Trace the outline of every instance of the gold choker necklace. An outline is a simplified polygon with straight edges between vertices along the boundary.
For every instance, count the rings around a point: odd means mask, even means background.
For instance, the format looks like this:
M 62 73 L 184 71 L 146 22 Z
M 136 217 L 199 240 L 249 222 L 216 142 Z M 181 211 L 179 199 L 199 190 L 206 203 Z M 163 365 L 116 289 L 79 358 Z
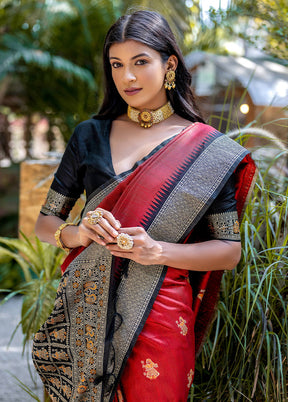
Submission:
M 149 128 L 154 124 L 158 123 L 170 117 L 174 112 L 174 110 L 170 102 L 168 101 L 165 105 L 158 109 L 154 110 L 145 109 L 141 111 L 128 105 L 127 114 L 128 116 L 132 121 L 136 122 L 141 125 L 141 127 L 145 128 Z

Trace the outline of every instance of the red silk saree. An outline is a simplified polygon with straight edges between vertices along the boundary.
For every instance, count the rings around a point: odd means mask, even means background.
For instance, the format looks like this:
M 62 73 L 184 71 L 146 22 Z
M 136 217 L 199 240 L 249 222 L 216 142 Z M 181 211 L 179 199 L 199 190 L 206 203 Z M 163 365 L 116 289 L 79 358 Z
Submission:
M 53 401 L 111 401 L 115 398 L 131 401 L 139 397 L 144 401 L 186 400 L 193 378 L 195 358 L 214 313 L 218 295 L 222 272 L 190 273 L 190 286 L 187 271 L 157 265 L 143 266 L 132 261 L 116 259 L 103 247 L 93 243 L 89 247 L 76 249 L 71 252 L 63 264 L 64 273 L 59 286 L 53 311 L 34 338 L 33 347 L 33 361 Z M 236 179 L 236 193 L 238 216 L 241 218 L 255 178 L 256 168 L 246 149 L 210 127 L 199 122 L 188 127 L 142 164 L 120 183 L 112 183 L 94 194 L 87 203 L 84 213 L 99 207 L 110 210 L 123 227 L 142 226 L 155 240 L 179 243 L 189 241 L 190 235 L 234 171 Z M 169 367 L 173 367 L 174 376 L 168 375 Z M 164 384 L 167 388 L 168 396 L 162 392 Z

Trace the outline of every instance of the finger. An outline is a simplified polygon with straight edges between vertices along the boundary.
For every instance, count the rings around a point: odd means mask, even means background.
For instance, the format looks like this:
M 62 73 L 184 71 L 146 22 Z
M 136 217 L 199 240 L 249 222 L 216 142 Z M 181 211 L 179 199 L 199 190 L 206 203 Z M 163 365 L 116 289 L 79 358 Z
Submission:
M 111 251 L 111 254 L 116 257 L 131 259 L 132 259 L 132 255 L 133 255 L 131 251 L 130 252 L 126 251 L 127 252 L 121 251 L 122 252 L 118 251 Z
M 118 243 L 108 243 L 107 245 L 106 243 L 106 248 L 111 252 L 119 252 L 128 253 L 132 253 L 132 249 L 128 250 L 118 248 L 120 247 L 116 244 Z M 134 242 L 133 248 L 136 247 Z
M 121 233 L 126 233 L 130 235 L 135 236 L 140 235 L 146 233 L 145 229 L 141 227 L 122 227 L 118 230 L 120 234 Z
M 112 237 L 112 240 L 108 239 L 107 240 L 111 241 L 120 233 L 112 226 L 111 226 L 110 222 L 103 216 L 99 222 L 98 223 L 99 226 L 106 232 Z M 105 235 L 104 237 L 106 238 Z
M 83 220 L 87 226 L 91 227 L 94 229 L 96 226 L 98 224 L 104 228 L 111 236 L 116 237 L 118 234 L 118 230 L 121 226 L 121 223 L 117 220 L 114 217 L 111 212 L 105 210 L 100 208 L 98 208 L 94 211 L 89 211 L 86 216 Z M 100 212 L 102 215 L 93 222 L 93 214 L 95 214 L 95 212 Z M 92 215 L 92 219 L 91 221 L 91 217 Z
M 103 213 L 103 217 L 107 220 L 112 227 L 113 228 L 117 231 L 120 229 L 121 225 L 120 221 L 115 218 L 111 212 L 103 209 L 99 208 L 102 212 Z
M 107 243 L 111 243 L 116 241 L 116 236 L 118 235 L 117 231 L 115 235 L 114 236 L 114 232 L 111 234 L 113 235 L 109 234 L 115 229 L 111 229 L 111 227 L 109 224 L 109 228 L 107 228 L 107 226 L 101 222 L 101 224 L 99 223 L 95 225 L 93 225 L 92 230 L 96 232 L 96 234 L 104 239 Z M 107 231 L 110 230 L 110 233 Z M 104 226 L 106 227 L 103 227 Z
M 98 235 L 95 231 L 86 227 L 85 226 L 82 232 L 82 236 L 86 237 L 87 239 L 87 237 L 100 245 L 106 245 L 106 244 L 105 240 Z

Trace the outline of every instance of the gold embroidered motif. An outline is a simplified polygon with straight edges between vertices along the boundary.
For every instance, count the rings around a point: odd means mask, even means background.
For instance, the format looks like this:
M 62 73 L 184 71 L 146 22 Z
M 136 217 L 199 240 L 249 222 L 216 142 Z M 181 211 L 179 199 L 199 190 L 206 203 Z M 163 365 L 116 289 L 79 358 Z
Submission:
M 203 298 L 206 290 L 205 289 L 201 289 L 198 294 L 197 297 L 199 299 L 202 301 Z
M 194 372 L 193 369 L 190 369 L 189 373 L 187 375 L 188 382 L 187 387 L 190 389 L 191 386 L 193 381 L 194 376 Z
M 218 239 L 233 240 L 240 241 L 240 230 L 238 216 L 237 211 L 230 212 L 226 212 L 213 214 L 207 216 L 206 218 L 208 230 L 210 233 L 211 237 Z
M 177 319 L 176 323 L 180 330 L 180 333 L 184 336 L 186 336 L 188 331 L 188 328 L 186 324 L 186 320 L 181 317 L 180 315 L 179 320 L 179 322 Z
M 68 275 L 65 273 L 61 280 L 56 300 L 57 310 L 55 305 L 52 313 L 35 339 L 33 349 L 37 366 L 49 394 L 58 401 L 60 393 L 63 400 L 77 399 L 89 402 L 98 400 L 97 395 L 101 394 L 102 387 L 94 385 L 98 372 L 96 365 L 96 360 L 99 348 L 104 330 L 106 321 L 106 317 L 100 305 L 105 305 L 108 295 L 110 266 L 103 263 L 104 258 L 98 266 L 90 268 L 91 274 L 89 278 L 89 269 L 82 270 L 82 261 L 76 270 Z M 69 347 L 66 343 L 70 329 L 70 321 L 73 328 L 73 363 L 70 358 Z M 67 300 L 73 305 L 74 311 L 72 317 L 67 317 Z M 105 277 L 106 284 L 101 283 L 104 275 Z M 82 383 L 82 371 L 86 380 Z M 54 384 L 47 378 L 55 378 Z M 64 289 L 69 285 L 68 294 Z M 59 384 L 57 379 L 62 383 L 58 390 Z M 74 301 L 80 303 L 74 305 Z M 87 302 L 95 302 L 93 305 Z M 104 266 L 99 269 L 100 264 Z M 42 339 L 45 343 L 40 343 Z
M 144 370 L 144 376 L 151 380 L 155 379 L 161 374 L 155 369 L 158 368 L 158 364 L 153 362 L 149 357 L 147 360 L 146 358 L 146 362 L 144 365 L 144 361 L 141 361 L 142 367 Z
M 65 329 L 62 329 L 58 331 L 56 330 L 55 330 L 49 334 L 49 335 L 54 337 L 57 341 L 59 339 L 60 341 L 64 341 L 66 338 L 66 333 Z
M 56 367 L 55 367 L 51 365 L 47 365 L 47 366 L 42 365 L 38 367 L 41 368 L 39 369 L 46 371 L 53 372 L 57 371 Z
M 92 351 L 94 346 L 94 344 L 92 340 L 87 340 L 86 347 L 87 349 Z
M 86 294 L 85 292 L 85 302 L 88 304 L 93 304 L 95 303 L 97 298 L 96 294 Z
M 62 390 L 65 395 L 69 398 L 71 397 L 72 393 L 71 389 L 68 385 L 64 385 L 63 387 L 62 385 Z
M 51 377 L 47 379 L 49 380 L 49 381 L 59 389 L 61 386 L 61 381 L 57 378 Z
M 83 329 L 78 329 L 77 334 L 78 332 L 78 335 L 82 336 L 84 333 Z
M 57 300 L 56 298 L 55 304 L 55 308 L 58 309 L 62 308 L 63 307 L 63 303 L 62 299 L 58 298 Z
M 63 373 L 69 376 L 70 377 L 72 377 L 72 369 L 70 367 L 66 367 L 62 365 L 62 366 L 59 367 L 59 369 L 61 369 Z
M 90 282 L 86 282 L 84 285 L 85 293 L 84 291 L 85 297 L 85 302 L 88 304 L 93 304 L 96 302 L 97 296 L 94 291 L 96 291 L 97 287 L 96 283 L 91 281 Z
M 83 286 L 85 290 L 96 290 L 97 288 L 97 287 L 96 283 L 91 281 L 92 282 L 86 282 Z
M 68 356 L 65 352 L 59 351 L 61 352 L 57 351 L 51 356 L 58 360 L 63 360 L 67 361 L 68 360 Z
M 42 333 L 36 333 L 35 338 L 36 340 L 41 342 L 45 340 L 46 340 L 46 335 Z
M 92 327 L 90 325 L 86 325 L 85 329 L 86 331 L 86 335 L 90 335 L 88 336 L 92 337 L 94 336 L 94 332 Z
M 47 321 L 48 324 L 54 324 L 59 323 L 63 321 L 65 317 L 64 318 L 64 314 L 60 314 L 60 315 L 53 317 L 52 317 L 49 319 Z
M 239 221 L 237 220 L 234 222 L 233 229 L 234 234 L 238 234 L 240 231 Z
M 61 194 L 50 188 L 48 192 L 47 197 L 44 204 L 42 205 L 41 212 L 42 212 L 46 215 L 54 215 L 66 220 L 77 199 L 77 198 L 68 197 Z
M 36 351 L 34 354 L 35 355 L 40 359 L 48 360 L 48 354 L 47 349 L 46 351 L 43 347 L 42 349 Z
M 81 394 L 85 393 L 86 389 L 87 391 L 87 386 L 85 385 L 79 385 L 77 389 L 78 393 Z

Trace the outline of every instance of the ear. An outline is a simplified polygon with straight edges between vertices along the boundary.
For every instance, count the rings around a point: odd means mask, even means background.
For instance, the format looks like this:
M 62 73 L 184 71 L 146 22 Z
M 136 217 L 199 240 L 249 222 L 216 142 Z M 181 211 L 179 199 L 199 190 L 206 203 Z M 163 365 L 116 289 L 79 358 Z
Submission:
M 170 55 L 166 63 L 166 72 L 170 70 L 176 71 L 176 69 L 178 65 L 178 58 L 174 55 Z

